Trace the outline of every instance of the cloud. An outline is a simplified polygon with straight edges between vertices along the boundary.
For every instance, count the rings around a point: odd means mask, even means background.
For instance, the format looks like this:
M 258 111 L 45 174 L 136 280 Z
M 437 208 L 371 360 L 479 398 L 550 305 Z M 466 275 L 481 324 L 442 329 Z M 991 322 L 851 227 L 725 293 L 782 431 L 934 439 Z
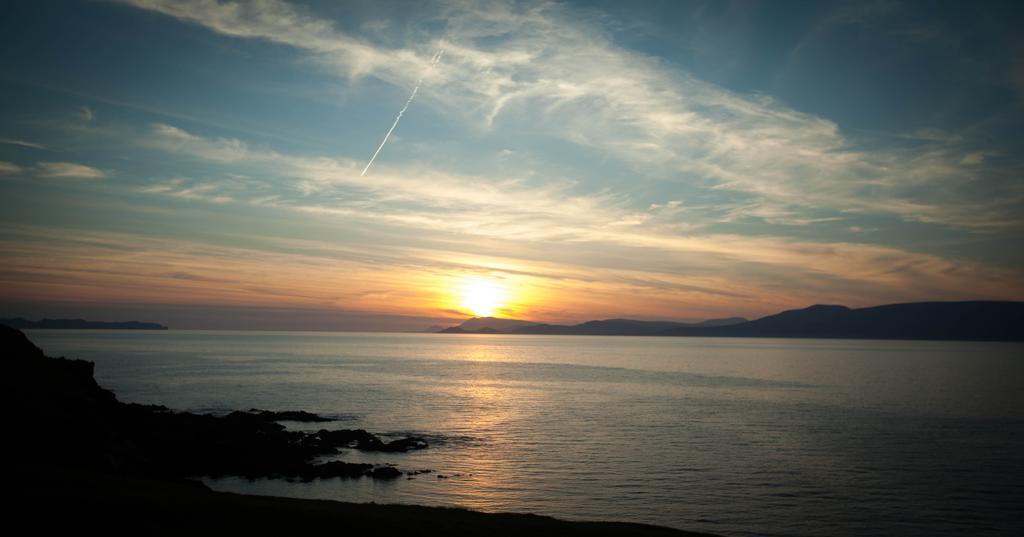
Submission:
M 978 165 L 984 163 L 985 160 L 990 157 L 999 155 L 999 153 L 990 151 L 974 151 L 966 155 L 960 160 L 960 164 L 968 166 Z
M 39 176 L 55 178 L 86 178 L 95 179 L 107 177 L 107 172 L 86 165 L 66 162 L 38 162 L 37 167 Z
M 198 156 L 207 160 L 229 163 L 239 161 L 244 158 L 251 160 L 260 156 L 250 151 L 244 143 L 236 139 L 230 139 L 220 138 L 214 141 L 207 140 L 170 125 L 161 123 L 153 124 L 152 131 L 153 136 L 147 138 L 151 145 L 166 151 Z M 272 158 L 272 154 L 267 156 Z
M 0 174 L 16 174 L 22 171 L 21 167 L 12 163 L 4 161 L 0 161 Z
M 126 4 L 158 12 L 189 22 L 202 25 L 221 34 L 243 38 L 261 38 L 307 50 L 321 56 L 321 60 L 342 69 L 349 76 L 356 77 L 369 73 L 378 73 L 383 70 L 394 70 L 407 73 L 414 81 L 418 73 L 424 73 L 429 69 L 430 55 L 424 58 L 406 50 L 388 50 L 377 47 L 362 40 L 335 31 L 331 22 L 313 17 L 285 2 L 270 0 L 255 2 L 221 2 L 205 0 L 179 1 L 175 0 L 121 0 Z
M 541 320 L 575 320 L 628 314 L 668 318 L 763 314 L 816 302 L 838 302 L 858 306 L 904 300 L 1024 297 L 1024 290 L 1014 272 L 969 262 L 954 261 L 882 247 L 846 243 L 820 244 L 782 239 L 719 235 L 707 237 L 648 237 L 644 244 L 595 243 L 592 248 L 544 248 L 535 244 L 498 239 L 496 243 L 427 232 L 408 242 L 408 227 L 372 236 L 373 247 L 307 238 L 300 227 L 293 236 L 268 236 L 262 233 L 245 236 L 155 237 L 132 233 L 80 230 L 69 236 L 65 230 L 13 225 L 0 234 L 0 245 L 7 254 L 0 282 L 19 282 L 9 287 L 9 299 L 57 300 L 112 300 L 118 296 L 133 301 L 251 306 L 342 308 L 368 312 L 426 316 L 444 308 L 462 276 L 475 275 L 502 279 L 517 295 L 510 306 L 516 316 Z M 350 220 L 331 221 L 332 233 L 367 233 Z
M 754 203 L 734 207 L 730 217 L 747 216 L 789 214 L 791 222 L 812 221 L 805 213 L 822 211 L 891 214 L 907 220 L 984 230 L 1022 225 L 1020 212 L 999 204 L 979 208 L 980 200 L 963 202 L 957 191 L 970 187 L 979 173 L 984 159 L 951 141 L 936 141 L 921 149 L 864 148 L 862 141 L 850 141 L 834 122 L 789 108 L 763 95 L 741 95 L 695 78 L 679 68 L 617 46 L 600 25 L 561 4 L 493 4 L 477 9 L 437 7 L 434 16 L 450 20 L 442 41 L 435 36 L 403 48 L 390 48 L 340 32 L 331 21 L 315 17 L 310 11 L 277 0 L 249 3 L 194 1 L 124 0 L 128 4 L 166 14 L 228 36 L 265 40 L 298 48 L 346 78 L 372 76 L 407 89 L 425 75 L 427 80 L 420 92 L 422 99 L 481 130 L 524 128 L 516 118 L 528 116 L 538 134 L 559 136 L 579 146 L 622 161 L 640 173 L 666 181 L 745 197 Z M 1024 201 L 1011 179 L 995 176 L 988 183 L 1005 197 Z M 432 72 L 429 61 L 443 40 L 445 61 Z M 857 20 L 876 12 L 878 8 L 843 11 L 845 19 Z M 229 159 L 233 148 L 226 146 L 217 151 Z
M 498 180 L 449 173 L 419 165 L 406 167 L 382 166 L 374 178 L 359 176 L 360 162 L 290 155 L 272 151 L 254 151 L 238 140 L 208 139 L 168 125 L 154 129 L 146 145 L 157 146 L 164 137 L 189 143 L 167 145 L 167 149 L 192 158 L 221 163 L 220 147 L 230 146 L 236 158 L 224 164 L 234 170 L 252 160 L 277 183 L 254 183 L 252 178 L 201 182 L 180 178 L 144 188 L 146 193 L 209 201 L 224 198 L 261 207 L 271 214 L 280 211 L 298 212 L 339 226 L 384 225 L 393 239 L 420 243 L 417 251 L 388 256 L 394 267 L 417 265 L 437 275 L 465 270 L 493 270 L 531 275 L 535 285 L 557 287 L 553 282 L 570 282 L 570 287 L 595 289 L 587 307 L 614 315 L 615 293 L 650 297 L 653 289 L 665 313 L 684 304 L 691 309 L 702 301 L 721 304 L 723 297 L 796 306 L 825 299 L 863 305 L 900 299 L 953 298 L 1022 294 L 1014 271 L 886 246 L 838 242 L 818 242 L 765 235 L 753 237 L 719 233 L 697 233 L 680 228 L 673 219 L 688 206 L 676 199 L 651 204 L 644 212 L 632 211 L 613 195 L 571 196 L 572 182 L 533 187 L 521 178 Z M 319 256 L 339 252 L 339 259 L 366 258 L 359 248 L 308 242 L 302 248 L 304 255 Z M 803 221 L 781 214 L 751 211 L 761 218 L 805 226 L 832 218 Z M 460 268 L 452 260 L 487 254 L 483 267 L 470 262 Z M 373 251 L 388 250 L 384 244 L 374 244 Z M 559 303 L 572 303 L 573 297 L 562 296 Z
M 446 222 L 445 226 L 491 229 L 515 235 L 517 231 L 536 230 L 554 222 L 576 222 L 578 226 L 595 225 L 618 219 L 621 209 L 616 208 L 613 198 L 602 194 L 583 196 L 569 193 L 575 182 L 550 177 L 540 186 L 530 185 L 525 176 L 485 177 L 441 171 L 420 164 L 399 166 L 380 165 L 371 176 L 361 176 L 362 163 L 352 159 L 287 155 L 268 148 L 253 149 L 238 139 L 205 138 L 170 125 L 157 124 L 141 142 L 147 146 L 206 161 L 234 166 L 251 166 L 254 172 L 272 176 L 276 187 L 273 199 L 262 201 L 263 205 L 294 208 L 322 214 L 328 213 L 410 223 Z M 257 188 L 253 180 L 229 183 L 221 182 L 222 194 L 256 202 L 271 194 L 270 190 Z M 151 186 L 151 193 L 168 193 L 181 184 Z M 359 193 L 358 198 L 351 195 L 353 190 Z M 206 189 L 204 193 L 211 194 L 214 189 Z M 556 231 L 564 226 L 552 225 Z
M 0 144 L 4 144 L 13 145 L 30 148 L 37 149 L 46 149 L 45 147 L 39 144 L 34 143 L 16 139 L 0 139 Z
M 139 192 L 151 194 L 159 194 L 183 199 L 200 201 L 217 204 L 224 204 L 233 201 L 233 197 L 217 192 L 223 190 L 221 184 L 210 182 L 204 183 L 180 177 L 138 188 Z
M 889 228 L 879 234 L 874 215 L 976 231 L 1003 230 L 1021 223 L 1019 174 L 992 175 L 998 156 L 970 147 L 964 136 L 928 131 L 890 145 L 853 138 L 832 121 L 792 109 L 765 96 L 737 94 L 698 79 L 671 64 L 621 48 L 596 24 L 562 4 L 493 4 L 484 9 L 452 9 L 444 62 L 430 73 L 428 63 L 440 40 L 438 34 L 395 48 L 347 35 L 306 9 L 271 0 L 250 3 L 129 0 L 133 4 L 233 37 L 264 40 L 293 47 L 349 81 L 371 76 L 406 89 L 426 75 L 416 104 L 433 107 L 474 137 L 504 140 L 485 149 L 499 164 L 490 169 L 445 166 L 437 161 L 377 161 L 372 177 L 359 177 L 366 157 L 302 154 L 162 123 L 152 124 L 133 143 L 178 156 L 175 167 L 203 170 L 200 178 L 181 177 L 176 170 L 133 190 L 137 194 L 232 205 L 216 212 L 225 220 L 253 214 L 289 223 L 272 230 L 277 236 L 170 241 L 133 235 L 81 234 L 64 267 L 50 268 L 34 278 L 38 293 L 55 293 L 72 272 L 80 282 L 78 292 L 95 297 L 114 290 L 119 277 L 152 300 L 198 295 L 208 303 L 297 305 L 328 308 L 343 302 L 363 311 L 418 313 L 444 293 L 442 282 L 457 273 L 517 279 L 546 297 L 513 310 L 541 320 L 641 313 L 647 316 L 758 314 L 820 301 L 865 305 L 902 300 L 1024 297 L 1019 270 L 911 249 L 934 245 L 898 246 Z M 584 154 L 573 169 L 548 164 L 514 141 L 535 138 Z M 15 240 L 6 247 L 22 252 L 12 270 L 27 278 L 56 249 L 33 249 Z M 315 241 L 300 232 L 305 226 L 329 229 L 334 240 Z M 752 221 L 765 224 L 754 237 L 737 230 Z M 619 182 L 603 175 L 605 164 L 624 170 Z M 130 245 L 132 253 L 111 254 L 114 245 Z M 860 240 L 893 241 L 882 245 L 850 242 Z M 814 235 L 814 230 L 832 227 L 836 232 Z M 215 277 L 239 283 L 212 285 Z M 970 195 L 981 184 L 988 195 Z M 268 277 L 265 266 L 281 267 Z

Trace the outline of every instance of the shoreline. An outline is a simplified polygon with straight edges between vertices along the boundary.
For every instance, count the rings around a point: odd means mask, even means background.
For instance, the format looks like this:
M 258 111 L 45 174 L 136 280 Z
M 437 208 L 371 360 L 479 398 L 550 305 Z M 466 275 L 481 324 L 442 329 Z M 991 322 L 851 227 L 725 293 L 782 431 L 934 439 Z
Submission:
M 486 513 L 459 508 L 351 503 L 217 492 L 187 475 L 226 475 L 315 479 L 393 479 L 404 474 L 392 465 L 362 465 L 338 461 L 313 465 L 314 456 L 343 448 L 386 452 L 429 448 L 415 437 L 384 442 L 363 430 L 319 431 L 315 434 L 287 431 L 273 420 L 283 413 L 251 410 L 220 417 L 171 412 L 167 408 L 122 403 L 95 382 L 92 362 L 48 357 L 20 331 L 0 325 L 0 342 L 6 356 L 2 390 L 9 408 L 16 409 L 11 431 L 17 431 L 7 463 L 15 497 L 12 511 L 30 525 L 79 531 L 86 527 L 116 534 L 181 535 L 184 531 L 224 531 L 263 534 L 303 531 L 351 531 L 421 535 L 521 535 L 527 533 L 559 535 L 708 535 L 652 525 L 606 521 L 568 521 L 534 514 Z M 322 418 L 294 410 L 312 420 Z
M 35 519 L 49 515 L 48 529 L 80 530 L 93 526 L 109 534 L 156 535 L 181 535 L 186 532 L 267 535 L 289 535 L 308 532 L 353 532 L 389 535 L 562 535 L 715 537 L 710 535 L 645 524 L 608 521 L 570 521 L 534 514 L 480 512 L 466 509 L 399 504 L 356 503 L 241 494 L 213 491 L 198 481 L 184 480 L 161 480 L 50 468 L 28 472 L 14 482 L 21 493 L 14 502 L 16 518 Z

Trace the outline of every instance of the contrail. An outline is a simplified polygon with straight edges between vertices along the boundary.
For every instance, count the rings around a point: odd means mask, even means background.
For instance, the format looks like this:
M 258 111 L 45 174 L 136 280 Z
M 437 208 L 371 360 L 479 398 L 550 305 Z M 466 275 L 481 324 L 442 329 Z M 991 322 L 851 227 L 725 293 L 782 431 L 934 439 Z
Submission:
M 405 104 L 398 113 L 393 123 L 385 135 L 382 141 L 360 175 L 361 177 L 365 175 L 387 142 L 392 133 L 396 128 L 400 120 L 416 96 L 423 81 L 423 76 L 417 82 Z M 432 58 L 430 65 L 431 70 L 439 62 L 444 53 L 445 49 L 441 48 Z

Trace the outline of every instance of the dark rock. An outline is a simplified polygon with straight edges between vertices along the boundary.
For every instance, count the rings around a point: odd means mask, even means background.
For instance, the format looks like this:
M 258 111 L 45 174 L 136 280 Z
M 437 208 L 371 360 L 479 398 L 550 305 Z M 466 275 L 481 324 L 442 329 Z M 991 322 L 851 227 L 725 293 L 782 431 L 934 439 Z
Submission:
M 303 473 L 303 478 L 313 477 L 322 478 L 357 478 L 366 475 L 370 475 L 373 477 L 379 477 L 373 473 L 375 469 L 372 464 L 354 463 L 350 463 L 339 461 L 333 461 L 309 467 L 308 471 Z
M 320 416 L 316 414 L 304 411 L 273 411 L 254 409 L 250 409 L 248 412 L 256 415 L 265 420 L 272 421 L 285 421 L 308 422 L 312 423 L 317 422 L 329 422 L 334 420 Z
M 93 377 L 93 363 L 47 357 L 19 331 L 0 325 L 0 344 L 7 369 L 0 379 L 0 394 L 7 408 L 17 409 L 10 425 L 27 440 L 13 443 L 13 463 L 46 466 L 59 459 L 63 466 L 134 475 L 175 478 L 204 475 L 215 476 L 324 478 L 365 476 L 393 479 L 396 468 L 377 471 L 372 465 L 335 462 L 312 464 L 316 458 L 335 454 L 338 447 L 398 453 L 427 446 L 420 438 L 407 438 L 386 442 L 364 430 L 319 431 L 315 433 L 290 431 L 275 421 L 281 419 L 324 420 L 317 415 L 299 411 L 279 412 L 262 411 L 234 412 L 222 417 L 173 411 L 163 406 L 119 403 L 113 393 L 98 387 Z
M 381 466 L 373 469 L 369 474 L 372 477 L 380 479 L 393 479 L 403 476 L 402 472 L 396 468 L 391 466 Z
M 0 378 L 0 402 L 4 408 L 13 410 L 6 425 L 27 440 L 5 443 L 5 448 L 11 450 L 11 461 L 16 464 L 38 460 L 62 460 L 66 466 L 107 470 L 136 458 L 123 438 L 115 434 L 111 416 L 118 404 L 113 393 L 99 387 L 93 378 L 93 363 L 84 361 L 47 357 L 19 331 L 5 326 L 0 326 L 0 348 L 2 352 L 4 371 Z M 69 442 L 74 442 L 74 449 L 69 449 Z
M 384 444 L 378 437 L 362 429 L 343 429 L 330 431 L 325 429 L 321 429 L 315 434 L 325 445 L 336 448 L 352 448 L 370 451 L 379 451 Z
M 405 452 L 413 450 L 425 449 L 429 446 L 424 439 L 417 437 L 408 437 L 386 443 L 380 451 L 389 452 Z
M 366 451 L 391 452 L 403 452 L 427 448 L 428 444 L 424 439 L 417 437 L 409 437 L 387 442 L 382 441 L 378 436 L 361 429 L 345 429 L 330 431 L 322 429 L 315 434 L 325 446 L 336 448 L 351 448 Z

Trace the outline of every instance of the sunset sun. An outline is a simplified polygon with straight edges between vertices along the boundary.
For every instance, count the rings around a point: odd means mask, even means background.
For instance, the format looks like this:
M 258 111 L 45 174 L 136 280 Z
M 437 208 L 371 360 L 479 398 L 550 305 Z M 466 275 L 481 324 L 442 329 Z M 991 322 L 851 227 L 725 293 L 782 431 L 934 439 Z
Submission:
M 481 279 L 472 279 L 463 284 L 458 291 L 461 300 L 460 305 L 462 309 L 472 312 L 476 317 L 490 317 L 504 305 L 506 291 L 499 285 L 492 281 Z

